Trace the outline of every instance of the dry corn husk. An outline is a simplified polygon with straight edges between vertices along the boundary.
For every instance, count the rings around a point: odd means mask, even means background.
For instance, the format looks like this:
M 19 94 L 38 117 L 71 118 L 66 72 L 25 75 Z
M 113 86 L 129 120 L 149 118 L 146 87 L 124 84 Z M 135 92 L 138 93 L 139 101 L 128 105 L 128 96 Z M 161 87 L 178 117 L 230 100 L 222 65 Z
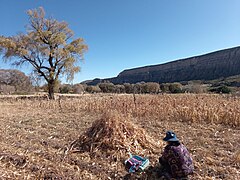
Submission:
M 111 154 L 116 152 L 120 154 L 123 153 L 125 156 L 125 153 L 130 151 L 131 153 L 142 154 L 150 153 L 156 151 L 161 148 L 162 144 L 153 138 L 148 135 L 144 129 L 139 127 L 130 120 L 132 119 L 128 116 L 124 116 L 115 111 L 111 111 L 104 114 L 100 119 L 93 122 L 91 127 L 84 133 L 75 141 L 71 145 L 70 151 L 74 152 L 78 151 L 83 152 L 91 152 L 91 153 L 100 151 L 102 152 Z

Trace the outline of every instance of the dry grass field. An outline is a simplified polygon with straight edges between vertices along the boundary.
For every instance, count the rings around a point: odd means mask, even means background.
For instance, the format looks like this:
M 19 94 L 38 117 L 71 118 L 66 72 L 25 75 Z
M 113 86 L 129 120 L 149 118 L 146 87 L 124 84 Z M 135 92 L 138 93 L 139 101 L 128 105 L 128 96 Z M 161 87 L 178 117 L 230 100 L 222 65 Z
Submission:
M 161 139 L 165 136 L 165 132 L 170 129 L 175 131 L 182 143 L 186 145 L 193 157 L 195 172 L 189 179 L 220 179 L 235 180 L 240 179 L 240 97 L 217 95 L 193 95 L 189 94 L 171 95 L 125 95 L 97 94 L 95 95 L 83 95 L 76 97 L 61 97 L 57 100 L 51 101 L 40 99 L 0 99 L 0 179 L 110 179 L 158 179 L 159 167 L 157 161 L 165 145 Z M 151 167 L 145 172 L 132 175 L 128 174 L 123 165 L 124 160 L 128 158 L 127 151 L 144 156 L 149 158 Z

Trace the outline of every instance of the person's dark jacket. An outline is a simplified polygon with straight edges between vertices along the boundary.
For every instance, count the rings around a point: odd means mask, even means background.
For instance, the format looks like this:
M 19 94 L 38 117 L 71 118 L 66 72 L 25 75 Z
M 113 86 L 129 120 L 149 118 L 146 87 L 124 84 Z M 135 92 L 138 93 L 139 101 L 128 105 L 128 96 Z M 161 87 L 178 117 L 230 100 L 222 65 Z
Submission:
M 184 145 L 179 143 L 180 144 L 171 144 L 166 146 L 162 155 L 163 156 L 159 158 L 160 163 L 168 170 L 173 178 L 181 177 L 185 177 L 188 175 L 193 173 L 194 168 L 192 159 L 189 152 L 188 151 Z

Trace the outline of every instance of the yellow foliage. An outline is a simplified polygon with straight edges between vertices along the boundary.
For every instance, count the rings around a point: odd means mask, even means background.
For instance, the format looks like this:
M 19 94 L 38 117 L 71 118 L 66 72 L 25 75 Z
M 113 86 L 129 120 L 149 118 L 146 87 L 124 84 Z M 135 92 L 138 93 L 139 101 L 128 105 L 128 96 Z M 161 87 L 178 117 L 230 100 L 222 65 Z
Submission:
M 14 65 L 18 66 L 24 63 L 30 64 L 36 72 L 42 76 L 46 81 L 46 82 L 50 84 L 58 79 L 59 75 L 66 75 L 68 80 L 73 80 L 74 74 L 80 70 L 80 66 L 76 63 L 83 60 L 83 53 L 87 50 L 87 46 L 84 42 L 82 38 L 79 38 L 72 40 L 73 36 L 73 32 L 68 26 L 67 22 L 58 22 L 57 20 L 50 18 L 45 18 L 45 14 L 44 10 L 41 6 L 40 8 L 27 11 L 29 18 L 29 25 L 27 28 L 27 33 L 14 36 L 10 37 L 0 37 L 0 49 L 3 55 L 6 60 L 12 60 Z M 50 96 L 51 88 L 49 92 L 50 97 L 54 97 L 51 94 Z

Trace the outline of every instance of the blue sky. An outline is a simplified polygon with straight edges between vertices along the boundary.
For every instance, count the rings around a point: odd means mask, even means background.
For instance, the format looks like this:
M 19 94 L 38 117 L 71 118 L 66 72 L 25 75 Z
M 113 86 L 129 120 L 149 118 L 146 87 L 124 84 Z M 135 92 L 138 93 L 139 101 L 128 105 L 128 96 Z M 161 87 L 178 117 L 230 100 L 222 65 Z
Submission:
M 60 21 L 64 21 L 68 22 L 69 26 L 75 33 L 76 38 L 80 37 L 84 38 L 89 47 L 89 51 L 85 55 L 85 59 L 84 63 L 80 63 L 81 68 L 81 72 L 76 75 L 73 83 L 77 83 L 88 79 L 113 77 L 118 75 L 122 70 L 142 66 L 158 64 L 171 61 L 182 58 L 189 57 L 240 45 L 240 0 L 70 0 L 66 1 L 62 0 L 0 0 L 0 24 L 0 35 L 9 36 L 15 35 L 19 32 L 25 32 L 25 27 L 28 23 L 28 17 L 25 11 L 41 6 L 45 9 L 47 16 L 51 16 Z M 21 70 L 28 74 L 31 67 L 22 67 Z M 10 68 L 9 64 L 0 63 L 0 68 Z

